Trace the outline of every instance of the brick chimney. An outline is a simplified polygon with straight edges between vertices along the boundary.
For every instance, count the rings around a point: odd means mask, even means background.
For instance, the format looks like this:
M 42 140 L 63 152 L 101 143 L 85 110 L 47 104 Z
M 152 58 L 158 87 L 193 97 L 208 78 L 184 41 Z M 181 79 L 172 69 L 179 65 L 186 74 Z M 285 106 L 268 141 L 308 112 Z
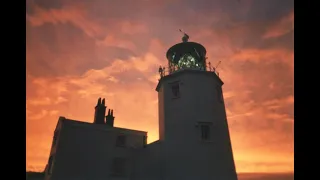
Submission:
M 106 109 L 105 103 L 105 99 L 100 100 L 102 99 L 100 98 L 99 98 L 96 106 L 95 107 L 94 123 L 97 124 L 104 124 L 104 120 Z
M 106 124 L 111 127 L 115 126 L 114 125 L 114 121 L 115 117 L 113 115 L 113 110 L 110 110 L 109 108 L 107 116 L 105 117 L 106 119 Z

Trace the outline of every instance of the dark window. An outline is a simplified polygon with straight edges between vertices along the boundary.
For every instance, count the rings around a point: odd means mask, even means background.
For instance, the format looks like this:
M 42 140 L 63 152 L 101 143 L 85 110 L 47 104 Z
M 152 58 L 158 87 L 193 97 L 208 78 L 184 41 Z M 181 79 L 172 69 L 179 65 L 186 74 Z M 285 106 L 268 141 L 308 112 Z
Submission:
M 222 87 L 217 86 L 216 88 L 217 90 L 217 97 L 220 102 L 223 102 L 223 98 Z
M 180 96 L 180 91 L 179 82 L 173 82 L 175 83 L 171 83 L 172 94 L 173 98 L 179 98 Z
M 204 140 L 209 140 L 210 138 L 210 125 L 208 124 L 202 124 L 200 125 L 201 129 L 201 139 Z
M 112 175 L 117 176 L 125 176 L 125 164 L 126 162 L 124 158 L 115 158 L 113 159 L 112 170 Z
M 117 137 L 116 142 L 116 146 L 121 147 L 125 147 L 126 145 L 126 136 L 124 135 L 120 135 L 118 136 Z

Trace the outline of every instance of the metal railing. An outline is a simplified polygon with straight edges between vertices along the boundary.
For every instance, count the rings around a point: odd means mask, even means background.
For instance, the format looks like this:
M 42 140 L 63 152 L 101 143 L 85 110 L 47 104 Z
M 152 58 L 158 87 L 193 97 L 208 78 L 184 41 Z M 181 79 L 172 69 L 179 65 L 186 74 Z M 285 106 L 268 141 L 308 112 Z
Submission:
M 187 69 L 203 71 L 214 72 L 219 78 L 219 73 L 216 69 L 216 67 L 213 67 L 210 62 L 207 62 L 205 67 L 200 67 L 196 66 L 192 67 L 187 67 L 171 66 L 160 66 L 159 68 L 159 72 L 160 78 L 174 73 L 183 70 Z

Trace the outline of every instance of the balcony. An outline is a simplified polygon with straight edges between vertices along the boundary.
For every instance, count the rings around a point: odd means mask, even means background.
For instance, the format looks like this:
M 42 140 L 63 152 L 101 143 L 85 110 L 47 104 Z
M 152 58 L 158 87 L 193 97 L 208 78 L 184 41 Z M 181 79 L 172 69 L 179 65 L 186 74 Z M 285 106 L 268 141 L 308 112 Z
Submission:
M 159 68 L 159 72 L 160 78 L 164 77 L 165 76 L 179 72 L 187 69 L 190 70 L 204 71 L 211 72 L 215 73 L 219 78 L 219 72 L 216 70 L 217 66 L 215 67 L 212 66 L 210 62 L 209 62 L 205 64 L 205 66 L 194 63 L 182 63 L 182 65 L 179 64 L 175 65 L 176 64 L 169 63 L 169 66 L 160 66 Z M 220 62 L 220 60 L 218 64 L 219 66 Z

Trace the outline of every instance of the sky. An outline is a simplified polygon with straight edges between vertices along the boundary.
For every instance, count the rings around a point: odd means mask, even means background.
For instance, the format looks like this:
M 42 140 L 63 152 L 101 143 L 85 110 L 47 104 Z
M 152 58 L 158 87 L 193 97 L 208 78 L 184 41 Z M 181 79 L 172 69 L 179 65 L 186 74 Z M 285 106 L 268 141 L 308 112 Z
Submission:
M 180 28 L 189 34 L 191 41 L 199 42 L 206 47 L 208 60 L 214 65 L 221 61 L 218 70 L 224 84 L 223 89 L 228 120 L 237 172 L 254 172 L 277 173 L 294 171 L 294 111 L 293 82 L 294 56 L 293 47 L 294 19 L 293 0 L 131 0 L 26 0 L 26 88 L 27 92 L 26 109 L 26 169 L 33 171 L 42 171 L 47 163 L 54 130 L 59 116 L 93 123 L 94 107 L 99 97 L 106 98 L 107 107 L 115 110 L 115 126 L 147 131 L 149 143 L 158 139 L 158 111 L 156 86 L 159 78 L 158 71 L 159 66 L 167 64 L 165 53 L 172 45 L 181 42 Z

